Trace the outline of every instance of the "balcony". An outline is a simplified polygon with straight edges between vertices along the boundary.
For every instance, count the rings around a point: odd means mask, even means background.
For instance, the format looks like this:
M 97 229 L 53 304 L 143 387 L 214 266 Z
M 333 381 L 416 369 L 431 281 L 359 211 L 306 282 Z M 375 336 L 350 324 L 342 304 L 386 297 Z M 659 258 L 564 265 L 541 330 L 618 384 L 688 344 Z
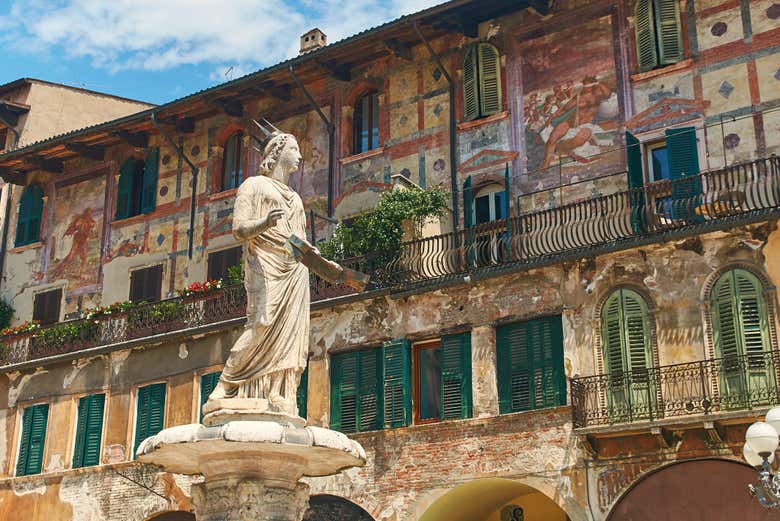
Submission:
M 479 277 L 549 265 L 569 260 L 761 221 L 780 214 L 780 158 L 773 156 L 672 181 L 667 181 L 550 209 L 533 212 L 455 232 L 403 243 L 397 252 L 380 252 L 341 261 L 343 265 L 371 275 L 370 285 L 362 295 L 344 284 L 331 284 L 312 274 L 311 280 L 311 298 L 313 302 L 335 299 L 354 299 L 380 294 L 423 290 L 428 287 L 461 281 L 466 276 Z M 201 296 L 180 297 L 107 316 L 77 319 L 30 332 L 0 338 L 0 364 L 7 365 L 104 346 L 132 343 L 160 335 L 185 334 L 241 324 L 246 300 L 243 288 L 239 285 L 217 290 Z
M 571 380 L 571 395 L 574 429 L 654 421 L 674 418 L 749 410 L 775 404 L 780 400 L 780 389 L 778 385 L 778 370 L 780 362 L 780 350 L 741 355 L 618 373 L 575 378 Z

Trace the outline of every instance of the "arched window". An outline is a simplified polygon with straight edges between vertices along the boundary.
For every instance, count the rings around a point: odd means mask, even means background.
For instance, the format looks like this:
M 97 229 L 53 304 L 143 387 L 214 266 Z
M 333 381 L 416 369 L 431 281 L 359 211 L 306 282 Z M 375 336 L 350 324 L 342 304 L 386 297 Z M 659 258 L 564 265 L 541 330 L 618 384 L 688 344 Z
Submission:
M 156 206 L 156 199 L 159 150 L 154 148 L 147 155 L 145 160 L 130 158 L 120 168 L 117 196 L 116 215 L 117 220 L 134 216 L 139 214 L 153 212 Z
M 603 304 L 601 315 L 601 322 L 604 366 L 607 374 L 607 394 L 610 416 L 616 420 L 627 417 L 634 419 L 646 417 L 652 413 L 655 393 L 653 382 L 649 369 L 653 364 L 651 330 L 647 304 L 643 297 L 635 291 L 625 288 L 620 288 L 612 293 Z
M 768 354 L 771 344 L 769 329 L 767 306 L 763 293 L 763 286 L 756 276 L 744 269 L 734 269 L 724 273 L 714 285 L 710 296 L 713 339 L 716 355 L 720 359 L 721 387 L 721 398 L 727 406 L 747 406 L 746 400 L 757 403 L 770 398 L 764 394 L 772 387 L 771 376 L 768 365 L 772 362 Z
M 354 113 L 354 154 L 365 152 L 379 147 L 379 129 L 378 92 L 370 92 L 362 96 L 357 100 Z
M 243 174 L 243 136 L 241 132 L 237 132 L 230 137 L 225 144 L 223 154 L 222 185 L 222 190 L 228 190 L 236 188 L 241 184 L 244 179 Z
M 19 205 L 16 233 L 15 246 L 21 246 L 34 243 L 40 240 L 40 236 L 43 207 L 43 190 L 37 185 L 29 185 L 23 190 Z
M 683 53 L 679 6 L 678 0 L 637 0 L 635 14 L 635 33 L 637 49 L 637 60 L 640 73 L 657 67 L 676 63 L 683 58 Z
M 464 120 L 469 121 L 501 112 L 502 108 L 501 79 L 501 72 L 500 57 L 497 49 L 492 45 L 485 43 L 478 43 L 469 47 L 463 65 L 463 76 Z

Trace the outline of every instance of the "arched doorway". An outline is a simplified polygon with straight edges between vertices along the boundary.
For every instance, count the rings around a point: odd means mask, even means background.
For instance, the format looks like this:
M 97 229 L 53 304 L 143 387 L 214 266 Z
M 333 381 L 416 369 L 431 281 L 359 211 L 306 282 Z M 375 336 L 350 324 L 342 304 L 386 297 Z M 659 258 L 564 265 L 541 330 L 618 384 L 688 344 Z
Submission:
M 340 497 L 329 495 L 315 495 L 310 498 L 309 504 L 309 508 L 305 514 L 302 521 L 375 521 L 364 509 L 350 501 Z
M 757 500 L 749 495 L 747 485 L 756 481 L 756 472 L 745 464 L 727 460 L 695 460 L 673 464 L 651 473 L 640 479 L 614 506 L 607 519 L 613 521 L 704 521 L 737 519 L 741 521 L 768 521 L 777 519 L 777 513 L 762 508 Z
M 194 521 L 197 519 L 193 513 L 182 511 L 170 511 L 158 514 L 157 514 L 149 518 L 148 521 Z
M 500 478 L 487 478 L 473 481 L 459 486 L 448 492 L 434 502 L 421 517 L 419 521 L 569 521 L 566 512 L 545 494 L 530 486 L 513 480 Z

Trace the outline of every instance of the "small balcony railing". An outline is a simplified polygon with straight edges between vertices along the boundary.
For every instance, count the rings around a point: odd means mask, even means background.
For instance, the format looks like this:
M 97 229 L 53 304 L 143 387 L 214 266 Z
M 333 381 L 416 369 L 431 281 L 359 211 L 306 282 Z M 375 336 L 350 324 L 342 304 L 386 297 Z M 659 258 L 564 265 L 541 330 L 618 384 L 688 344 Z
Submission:
M 458 279 L 469 273 L 488 272 L 503 268 L 516 269 L 592 254 L 598 247 L 629 248 L 639 240 L 661 240 L 669 233 L 692 234 L 743 222 L 747 219 L 759 220 L 780 209 L 780 158 L 773 156 L 676 180 L 663 182 L 484 224 L 455 232 L 402 243 L 398 251 L 379 251 L 365 256 L 341 260 L 340 264 L 370 275 L 368 290 L 402 291 Z M 0 338 L 0 363 L 14 363 L 218 323 L 244 314 L 246 297 L 242 286 L 238 285 L 195 297 L 181 297 L 142 306 L 115 316 L 75 320 L 43 328 L 33 333 Z M 332 284 L 311 275 L 311 301 L 318 301 L 355 294 L 355 290 L 343 284 Z
M 780 351 L 770 351 L 744 355 L 586 377 L 571 379 L 571 399 L 574 428 L 580 428 L 649 421 L 686 416 L 744 410 L 778 403 L 780 396 L 778 385 L 778 369 L 780 365 Z

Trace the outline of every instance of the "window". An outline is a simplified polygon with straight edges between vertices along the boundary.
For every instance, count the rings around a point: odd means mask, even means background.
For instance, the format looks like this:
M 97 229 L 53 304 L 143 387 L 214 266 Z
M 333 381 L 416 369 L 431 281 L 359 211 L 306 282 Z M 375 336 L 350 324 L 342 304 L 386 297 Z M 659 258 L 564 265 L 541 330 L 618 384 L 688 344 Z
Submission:
M 210 253 L 208 256 L 208 279 L 213 280 L 229 280 L 229 268 L 240 265 L 242 256 L 243 248 L 240 246 Z
M 116 216 L 117 220 L 127 218 L 144 213 L 149 213 L 155 210 L 158 172 L 159 149 L 152 149 L 147 155 L 145 160 L 130 158 L 121 166 L 118 186 Z
M 221 371 L 218 371 L 202 375 L 200 381 L 200 404 L 199 417 L 202 421 L 203 414 L 202 409 L 203 405 L 207 402 L 209 397 L 216 387 L 219 381 Z
M 135 455 L 142 441 L 149 437 L 157 434 L 163 429 L 164 421 L 164 412 L 166 388 L 165 383 L 158 383 L 139 388 L 137 392 L 137 405 L 136 418 L 135 439 L 133 447 L 133 455 Z
M 695 127 L 685 127 L 665 130 L 665 140 L 643 143 L 630 133 L 626 133 L 628 180 L 629 187 L 633 189 L 643 188 L 647 182 L 669 182 L 668 190 L 653 190 L 649 200 L 642 191 L 634 190 L 631 199 L 633 229 L 638 232 L 644 230 L 647 222 L 662 223 L 673 221 L 698 222 L 701 218 L 701 182 L 698 176 L 699 171 L 698 146 Z
M 562 324 L 560 315 L 500 326 L 496 332 L 497 370 L 500 414 L 564 405 L 566 401 L 566 383 L 563 362 L 563 349 Z
M 140 269 L 131 272 L 130 291 L 130 300 L 133 302 L 155 302 L 160 300 L 162 280 L 162 265 L 158 265 L 152 267 Z
M 378 92 L 373 92 L 364 95 L 358 99 L 355 107 L 354 120 L 354 153 L 357 154 L 378 148 L 379 142 Z
M 461 334 L 444 336 L 439 340 L 419 343 L 414 346 L 414 415 L 416 423 L 426 423 L 439 420 L 472 417 L 470 332 Z
M 651 329 L 646 302 L 642 296 L 631 290 L 622 288 L 613 292 L 607 299 L 602 307 L 601 320 L 604 366 L 608 375 L 607 384 L 607 394 L 609 413 L 613 420 L 619 417 L 629 415 L 635 419 L 649 416 L 652 411 L 655 400 L 655 391 L 654 382 L 648 370 L 653 364 L 651 337 Z
M 307 419 L 307 406 L 308 384 L 308 362 L 306 367 L 302 373 L 297 391 L 296 398 L 298 411 L 298 415 L 302 418 Z
M 640 73 L 658 67 L 676 63 L 683 59 L 683 54 L 679 6 L 678 0 L 638 0 L 636 4 L 635 19 L 635 33 L 637 49 L 637 59 Z
M 504 188 L 498 185 L 491 185 L 479 191 L 477 196 L 474 198 L 472 215 L 473 223 L 476 225 L 506 218 L 506 194 Z
M 16 233 L 15 246 L 17 247 L 38 242 L 40 240 L 43 206 L 43 190 L 37 185 L 29 185 L 23 191 L 20 200 L 18 214 Z
M 79 398 L 76 435 L 72 468 L 77 468 L 98 465 L 100 461 L 102 432 L 105 398 L 105 394 L 95 394 Z
M 734 269 L 723 274 L 714 285 L 710 296 L 713 337 L 716 356 L 722 360 L 721 393 L 727 406 L 741 406 L 763 402 L 774 395 L 772 377 L 774 371 L 770 369 L 772 361 L 767 353 L 770 349 L 769 320 L 763 286 L 756 276 L 744 269 Z
M 19 448 L 16 471 L 17 476 L 36 474 L 40 473 L 42 468 L 43 456 L 49 408 L 49 404 L 38 404 L 24 409 L 22 421 L 22 429 Z
M 240 131 L 230 137 L 227 141 L 224 148 L 223 155 L 222 182 L 222 190 L 228 190 L 236 188 L 241 184 L 244 179 L 243 174 L 243 158 L 244 154 L 243 147 L 243 135 Z
M 485 43 L 478 43 L 469 47 L 463 65 L 463 87 L 464 109 L 464 120 L 469 121 L 501 112 L 502 108 L 501 79 L 501 68 L 498 50 L 492 45 Z
M 62 289 L 59 288 L 54 290 L 38 293 L 34 296 L 33 320 L 39 322 L 40 325 L 47 325 L 55 323 L 59 321 L 60 313 L 60 306 L 62 298 Z
M 331 367 L 331 429 L 349 433 L 380 429 L 382 425 L 382 349 L 374 349 L 333 355 Z

